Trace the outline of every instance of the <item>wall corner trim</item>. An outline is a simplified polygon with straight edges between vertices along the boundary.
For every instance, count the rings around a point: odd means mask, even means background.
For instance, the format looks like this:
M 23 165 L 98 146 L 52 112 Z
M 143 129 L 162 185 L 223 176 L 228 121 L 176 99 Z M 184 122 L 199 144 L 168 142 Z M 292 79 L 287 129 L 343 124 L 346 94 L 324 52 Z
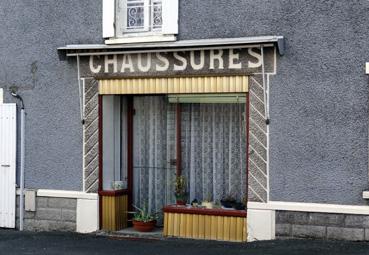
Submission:
M 366 62 L 365 69 L 366 67 L 366 74 L 369 74 L 369 62 Z
M 267 203 L 251 202 L 248 203 L 248 209 L 269 210 L 291 211 L 312 212 L 330 213 L 341 214 L 350 214 L 365 215 L 369 215 L 369 206 L 351 205 L 328 204 L 318 203 L 310 203 L 288 202 L 275 201 L 271 201 Z M 369 197 L 369 192 L 368 195 Z
M 363 191 L 362 195 L 363 199 L 369 199 L 369 191 Z

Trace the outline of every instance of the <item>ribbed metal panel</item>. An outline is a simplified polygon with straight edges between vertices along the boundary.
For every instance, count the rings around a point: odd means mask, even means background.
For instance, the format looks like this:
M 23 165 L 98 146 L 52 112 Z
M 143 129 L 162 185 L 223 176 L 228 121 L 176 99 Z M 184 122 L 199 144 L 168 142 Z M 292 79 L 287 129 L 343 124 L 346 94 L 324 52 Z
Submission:
M 102 229 L 110 231 L 116 231 L 127 227 L 128 215 L 127 217 L 128 205 L 128 195 L 122 195 L 120 196 L 101 196 L 102 202 Z
M 165 213 L 164 218 L 164 226 L 163 235 L 168 236 L 186 238 L 195 239 L 214 240 L 238 242 L 242 242 L 247 240 L 247 231 L 246 227 L 247 219 L 244 217 L 212 216 L 208 215 L 188 214 L 180 213 Z
M 16 118 L 16 104 L 0 104 L 0 227 L 9 228 L 15 228 L 16 192 Z
M 161 78 L 142 78 L 120 79 L 99 80 L 99 94 L 171 94 L 194 93 L 233 93 L 248 92 L 248 76 L 216 76 L 210 77 L 204 76 L 206 77 L 183 77 Z

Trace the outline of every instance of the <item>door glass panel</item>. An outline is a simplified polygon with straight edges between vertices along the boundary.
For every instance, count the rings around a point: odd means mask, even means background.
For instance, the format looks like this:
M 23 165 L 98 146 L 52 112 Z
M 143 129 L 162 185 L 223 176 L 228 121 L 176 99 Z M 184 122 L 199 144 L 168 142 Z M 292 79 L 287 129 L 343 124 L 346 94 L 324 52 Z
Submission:
M 133 166 L 134 189 L 133 196 L 133 202 L 135 206 L 148 208 L 151 212 L 160 212 L 164 205 L 174 202 L 174 183 L 176 167 L 173 163 L 176 154 L 175 147 L 175 105 L 168 102 L 165 96 L 141 96 L 134 98 L 134 106 L 135 112 L 133 124 L 134 141 Z

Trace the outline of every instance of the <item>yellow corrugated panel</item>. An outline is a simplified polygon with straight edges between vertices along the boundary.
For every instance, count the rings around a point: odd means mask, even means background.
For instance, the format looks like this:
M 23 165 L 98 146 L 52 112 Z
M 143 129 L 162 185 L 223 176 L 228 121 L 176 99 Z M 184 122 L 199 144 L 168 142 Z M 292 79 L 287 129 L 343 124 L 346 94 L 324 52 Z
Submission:
M 168 213 L 164 213 L 164 225 L 163 234 L 164 236 L 168 236 Z
M 198 238 L 200 239 L 204 239 L 205 237 L 205 216 L 203 215 L 199 215 L 199 223 L 198 227 L 199 229 Z
M 217 238 L 217 234 L 218 232 L 217 228 L 218 224 L 217 223 L 218 216 L 210 216 L 211 218 L 211 223 L 210 227 L 211 231 L 211 238 L 209 239 L 214 240 L 218 239 Z
M 248 76 L 217 76 L 211 77 L 205 76 L 203 77 L 183 77 L 161 78 L 138 78 L 116 79 L 107 79 L 99 81 L 99 94 L 165 94 L 198 93 L 235 93 L 248 92 Z
M 237 235 L 236 230 L 237 232 L 237 218 L 233 217 L 229 218 L 231 219 L 230 226 L 230 241 L 237 241 L 236 237 Z
M 225 217 L 224 220 L 223 236 L 223 237 L 225 241 L 229 241 L 230 239 L 230 217 Z
M 192 214 L 193 220 L 193 224 L 192 228 L 193 230 L 192 234 L 192 238 L 197 239 L 199 238 L 199 215 L 194 214 L 193 216 Z
M 205 239 L 209 239 L 207 240 L 211 239 L 211 216 L 206 215 L 205 218 Z
M 218 234 L 217 232 L 217 240 L 224 240 L 224 217 L 219 216 L 217 222 L 218 226 L 217 227 Z
M 128 204 L 127 195 L 120 196 L 102 196 L 102 229 L 107 230 L 114 231 L 122 229 L 127 227 L 127 214 Z
M 247 218 L 244 218 L 243 223 L 243 241 L 247 241 Z
M 205 215 L 175 213 L 164 213 L 164 236 L 172 236 L 177 237 L 197 239 L 220 240 L 238 242 L 247 241 L 246 218 L 240 217 L 215 216 Z
M 192 238 L 193 234 L 193 228 L 192 230 L 193 222 L 194 215 L 186 214 L 185 215 L 186 219 L 185 223 L 186 221 L 186 232 L 185 237 L 188 238 Z
M 172 213 L 168 213 L 168 236 L 174 236 L 174 214 Z
M 186 237 L 186 215 L 184 214 L 180 214 L 180 228 L 179 232 L 180 232 L 179 236 L 182 237 Z
M 174 217 L 173 223 L 174 227 L 173 235 L 175 236 L 179 236 L 179 230 L 180 220 L 180 216 L 177 212 L 176 214 L 175 212 Z

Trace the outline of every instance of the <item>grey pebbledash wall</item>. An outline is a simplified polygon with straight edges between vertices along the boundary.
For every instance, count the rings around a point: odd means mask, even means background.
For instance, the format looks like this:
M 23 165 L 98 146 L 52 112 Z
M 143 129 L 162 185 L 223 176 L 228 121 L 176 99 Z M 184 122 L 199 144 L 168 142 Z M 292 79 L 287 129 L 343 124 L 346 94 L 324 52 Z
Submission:
M 11 86 L 20 86 L 19 94 L 23 96 L 26 109 L 26 137 L 25 184 L 26 188 L 40 188 L 74 190 L 82 190 L 82 128 L 80 118 L 76 63 L 74 58 L 67 62 L 60 62 L 56 48 L 68 44 L 91 43 L 102 43 L 101 32 L 101 8 L 100 1 L 93 0 L 73 1 L 67 0 L 53 1 L 1 0 L 0 5 L 0 34 L 0 87 L 7 89 Z M 5 102 L 15 102 L 7 92 Z
M 278 58 L 277 75 L 271 78 L 270 104 L 271 118 L 270 133 L 271 141 L 270 180 L 272 200 L 350 204 L 365 204 L 360 192 L 368 188 L 368 79 L 364 72 L 364 63 L 369 60 L 369 18 L 366 14 L 369 10 L 369 2 L 365 0 L 350 1 L 340 0 L 319 1 L 255 0 L 180 0 L 180 22 L 178 39 L 220 38 L 265 35 L 283 35 L 286 39 L 286 54 Z M 59 61 L 55 48 L 69 44 L 102 43 L 101 32 L 101 4 L 99 0 L 63 1 L 24 1 L 2 0 L 0 4 L 0 32 L 4 35 L 0 39 L 0 86 L 6 88 L 15 85 L 21 87 L 20 94 L 24 96 L 27 112 L 26 137 L 26 188 L 42 188 L 80 190 L 82 186 L 82 131 L 80 119 L 76 66 L 75 58 L 65 62 Z M 6 102 L 14 101 L 7 95 Z
M 262 0 L 243 1 L 232 0 L 224 1 L 191 1 L 182 1 L 180 7 L 180 39 L 250 36 L 276 34 L 286 36 L 286 54 L 278 59 L 277 76 L 271 77 L 270 106 L 270 115 L 271 119 L 270 130 L 271 145 L 270 150 L 270 170 L 271 200 L 284 201 L 313 202 L 348 204 L 365 204 L 361 192 L 368 188 L 368 78 L 365 74 L 364 66 L 369 57 L 369 28 L 366 24 L 369 17 L 364 17 L 369 8 L 369 2 L 363 0 L 347 2 L 343 0 L 314 1 Z

